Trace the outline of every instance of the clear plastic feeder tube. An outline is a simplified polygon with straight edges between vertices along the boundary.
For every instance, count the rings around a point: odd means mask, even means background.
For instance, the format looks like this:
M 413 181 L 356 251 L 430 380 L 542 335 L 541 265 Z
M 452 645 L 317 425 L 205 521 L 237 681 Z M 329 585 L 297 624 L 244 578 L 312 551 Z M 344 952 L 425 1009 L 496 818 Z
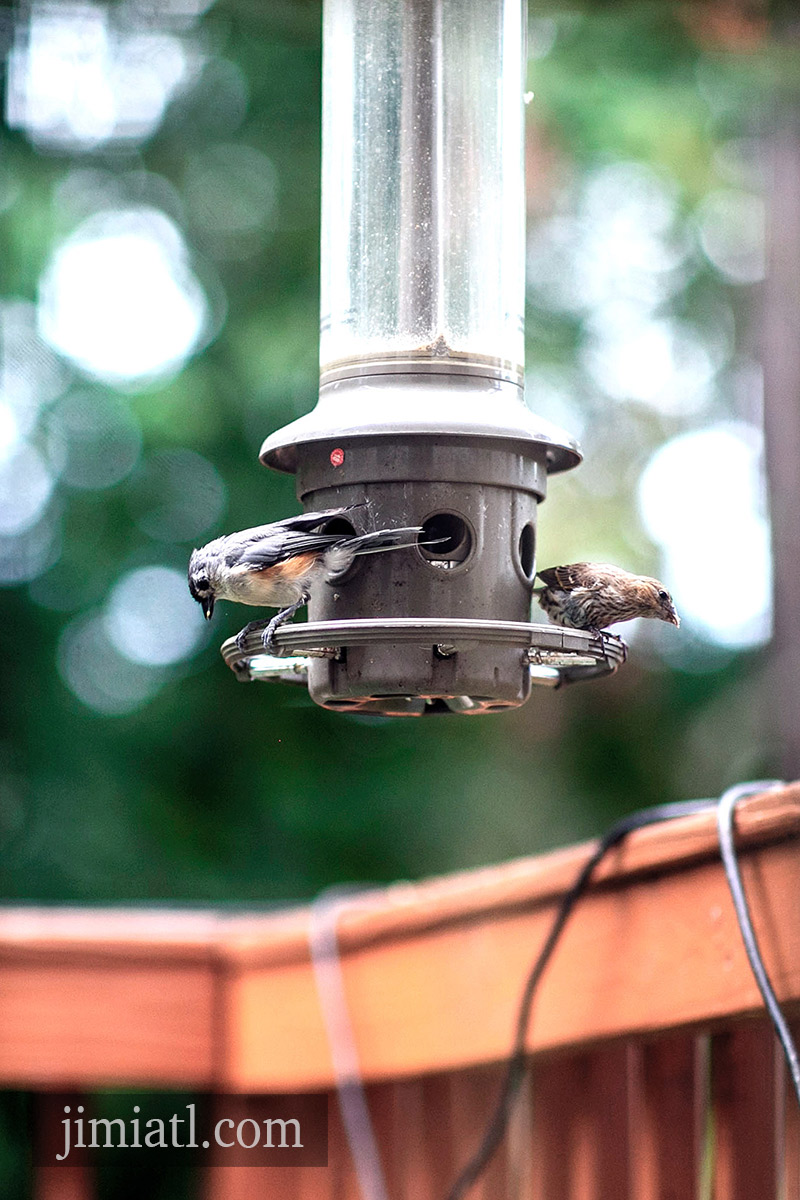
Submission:
M 522 384 L 524 349 L 524 238 L 523 97 L 526 12 L 524 0 L 325 0 L 324 27 L 321 285 L 321 380 L 400 370 L 465 370 Z

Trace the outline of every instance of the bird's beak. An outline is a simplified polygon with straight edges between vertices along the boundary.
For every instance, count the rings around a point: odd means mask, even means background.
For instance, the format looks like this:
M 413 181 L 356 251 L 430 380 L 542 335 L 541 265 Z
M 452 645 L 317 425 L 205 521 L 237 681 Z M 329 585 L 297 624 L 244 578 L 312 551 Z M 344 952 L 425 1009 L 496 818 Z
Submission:
M 213 614 L 214 604 L 215 603 L 213 594 L 201 599 L 201 604 L 204 615 L 207 620 L 211 619 Z
M 672 614 L 669 619 L 671 623 L 675 625 L 676 627 L 680 627 L 680 619 L 677 613 L 673 610 Z

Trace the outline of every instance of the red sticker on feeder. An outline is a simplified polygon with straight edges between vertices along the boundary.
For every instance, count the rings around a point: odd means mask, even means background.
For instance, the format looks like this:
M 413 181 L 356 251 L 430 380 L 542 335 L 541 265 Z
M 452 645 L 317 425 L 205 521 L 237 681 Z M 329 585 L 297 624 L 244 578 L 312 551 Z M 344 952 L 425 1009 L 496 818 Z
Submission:
M 342 465 L 345 457 L 344 452 L 341 448 L 336 448 L 330 452 L 330 462 L 333 467 L 338 467 Z

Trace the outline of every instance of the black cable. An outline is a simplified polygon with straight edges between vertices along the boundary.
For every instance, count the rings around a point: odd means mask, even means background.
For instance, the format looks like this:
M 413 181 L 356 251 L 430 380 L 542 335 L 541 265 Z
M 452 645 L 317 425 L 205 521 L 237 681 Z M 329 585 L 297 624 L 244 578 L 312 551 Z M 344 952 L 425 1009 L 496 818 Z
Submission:
M 797 1099 L 800 1105 L 800 1064 L 791 1033 L 779 1004 L 759 951 L 743 886 L 734 843 L 733 815 L 737 801 L 747 794 L 751 794 L 752 785 L 742 785 L 730 789 L 722 796 L 717 807 L 717 822 L 721 855 L 738 923 L 749 962 L 785 1057 Z M 742 788 L 749 789 L 743 793 Z
M 584 891 L 595 869 L 608 852 L 632 832 L 650 825 L 717 809 L 720 834 L 720 850 L 746 950 L 786 1057 L 800 1102 L 800 1079 L 796 1050 L 761 961 L 741 886 L 732 834 L 723 836 L 723 826 L 732 829 L 732 814 L 737 802 L 745 796 L 780 786 L 777 781 L 760 781 L 731 788 L 718 800 L 707 799 L 670 803 L 635 812 L 613 824 L 602 838 L 562 899 L 548 936 L 527 977 L 520 1001 L 514 1039 L 497 1103 L 477 1151 L 461 1172 L 447 1195 L 447 1200 L 461 1200 L 483 1172 L 503 1140 L 514 1103 L 527 1068 L 525 1043 L 535 991 L 575 904 Z

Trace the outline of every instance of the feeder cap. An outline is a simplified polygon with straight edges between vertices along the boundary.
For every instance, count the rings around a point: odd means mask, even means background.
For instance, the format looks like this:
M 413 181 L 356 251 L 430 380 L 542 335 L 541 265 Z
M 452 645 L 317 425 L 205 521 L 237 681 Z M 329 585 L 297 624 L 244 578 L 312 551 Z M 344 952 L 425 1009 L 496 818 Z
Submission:
M 261 447 L 260 458 L 266 466 L 288 473 L 297 472 L 299 448 L 306 444 L 323 441 L 416 435 L 422 437 L 452 437 L 517 444 L 522 449 L 544 458 L 548 475 L 577 467 L 582 457 L 576 442 L 566 432 L 535 414 L 526 406 L 519 387 L 502 380 L 464 374 L 405 373 L 376 375 L 338 380 L 322 386 L 317 406 L 308 414 L 270 435 Z

